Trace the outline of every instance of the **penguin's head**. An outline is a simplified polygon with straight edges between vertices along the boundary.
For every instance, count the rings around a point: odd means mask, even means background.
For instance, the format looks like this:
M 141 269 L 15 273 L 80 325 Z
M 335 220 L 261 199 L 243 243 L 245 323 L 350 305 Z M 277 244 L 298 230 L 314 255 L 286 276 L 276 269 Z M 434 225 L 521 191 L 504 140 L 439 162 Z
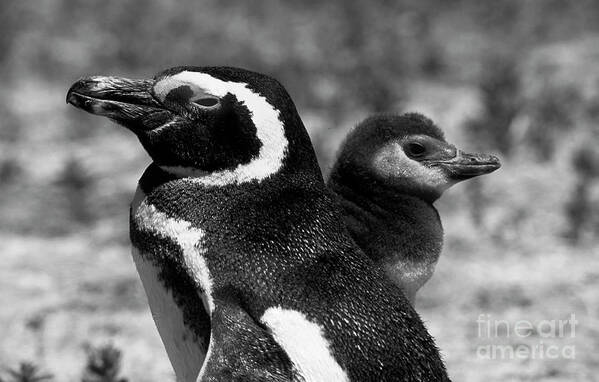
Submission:
M 207 184 L 219 185 L 264 179 L 278 171 L 295 157 L 295 163 L 315 161 L 299 151 L 303 151 L 314 156 L 311 144 L 291 99 L 284 88 L 275 80 L 267 76 L 242 69 L 223 67 L 176 67 L 160 72 L 152 79 L 135 80 L 116 77 L 97 76 L 84 78 L 72 85 L 67 94 L 67 103 L 91 113 L 107 117 L 135 133 L 155 164 L 167 171 L 180 176 L 192 176 L 204 179 Z
M 374 188 L 416 196 L 431 202 L 440 197 L 445 190 L 458 182 L 495 171 L 500 167 L 499 159 L 492 155 L 476 153 L 467 153 L 446 142 L 443 133 L 430 119 L 414 112 L 402 115 L 376 115 L 361 122 L 348 136 L 342 146 L 336 163 L 332 171 L 331 178 L 333 182 L 342 183 L 350 187 Z

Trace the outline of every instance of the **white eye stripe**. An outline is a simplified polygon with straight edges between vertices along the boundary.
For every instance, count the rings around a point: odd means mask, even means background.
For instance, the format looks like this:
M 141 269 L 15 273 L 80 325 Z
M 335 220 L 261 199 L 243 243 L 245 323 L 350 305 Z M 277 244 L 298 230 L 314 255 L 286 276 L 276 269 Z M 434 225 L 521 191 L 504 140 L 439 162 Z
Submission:
M 196 72 L 181 72 L 181 73 L 168 77 L 157 82 L 154 86 L 154 93 L 162 102 L 172 90 L 184 86 L 188 86 L 194 94 L 191 99 L 197 99 L 203 97 L 215 96 L 220 98 L 225 96 L 229 91 L 228 87 L 222 85 L 228 83 L 217 79 L 216 79 L 208 74 Z
M 250 112 L 252 121 L 256 129 L 257 137 L 262 144 L 257 158 L 248 163 L 239 165 L 234 169 L 208 173 L 194 168 L 174 166 L 161 166 L 164 170 L 183 177 L 189 177 L 192 181 L 207 186 L 223 186 L 229 184 L 236 184 L 254 181 L 261 181 L 275 173 L 282 167 L 287 151 L 288 144 L 283 123 L 280 119 L 280 112 L 263 96 L 247 87 L 247 83 L 224 81 L 213 77 L 205 73 L 185 71 L 160 81 L 153 87 L 156 93 L 165 95 L 176 86 L 182 86 L 187 84 L 200 89 L 204 92 L 221 98 L 229 93 L 235 95 L 238 101 L 246 106 Z
M 225 96 L 230 90 L 232 82 L 223 81 L 213 77 L 205 73 L 185 71 L 159 81 L 155 86 L 154 89 L 157 93 L 163 89 L 171 90 L 172 89 L 179 86 L 190 85 L 194 88 L 198 88 L 205 93 L 220 97 Z

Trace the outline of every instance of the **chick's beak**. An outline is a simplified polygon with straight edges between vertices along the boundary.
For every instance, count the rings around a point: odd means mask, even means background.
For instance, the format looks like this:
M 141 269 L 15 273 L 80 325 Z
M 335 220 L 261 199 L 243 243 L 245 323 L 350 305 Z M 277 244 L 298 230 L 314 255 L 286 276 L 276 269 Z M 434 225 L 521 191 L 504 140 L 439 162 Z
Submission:
M 456 157 L 442 162 L 438 164 L 446 169 L 449 173 L 451 177 L 457 180 L 463 180 L 493 172 L 501 167 L 500 160 L 495 156 L 482 153 L 466 153 L 458 150 Z
M 152 114 L 166 112 L 152 95 L 151 91 L 153 80 L 136 80 L 116 77 L 96 76 L 83 78 L 74 83 L 68 91 L 66 98 L 66 102 L 78 108 L 93 114 L 104 116 L 130 127 L 131 122 L 135 122 L 145 118 Z

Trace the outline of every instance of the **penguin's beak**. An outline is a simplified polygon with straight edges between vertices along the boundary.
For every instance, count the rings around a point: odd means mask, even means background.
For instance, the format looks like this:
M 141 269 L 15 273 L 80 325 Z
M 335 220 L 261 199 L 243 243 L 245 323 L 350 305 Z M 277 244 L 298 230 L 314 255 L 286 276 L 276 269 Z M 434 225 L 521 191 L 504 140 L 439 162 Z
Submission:
M 154 80 L 137 80 L 124 78 L 103 76 L 94 76 L 80 79 L 71 86 L 66 97 L 66 102 L 74 106 L 90 113 L 107 117 L 130 128 L 134 125 L 143 125 L 141 120 L 146 120 L 148 116 L 166 112 L 161 105 L 153 96 L 151 91 Z
M 467 179 L 490 173 L 500 168 L 501 166 L 499 159 L 495 156 L 481 153 L 466 153 L 458 150 L 454 158 L 437 162 L 435 165 L 442 167 L 447 171 L 450 177 L 458 181 Z

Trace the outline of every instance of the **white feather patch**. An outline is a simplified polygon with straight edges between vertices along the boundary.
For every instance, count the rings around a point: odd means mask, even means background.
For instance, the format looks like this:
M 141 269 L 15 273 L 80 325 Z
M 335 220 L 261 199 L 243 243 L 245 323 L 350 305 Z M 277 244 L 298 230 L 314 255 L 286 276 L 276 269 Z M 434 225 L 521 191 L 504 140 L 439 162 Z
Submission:
M 435 167 L 434 168 L 428 167 L 419 162 L 408 157 L 399 142 L 391 142 L 381 147 L 374 155 L 371 165 L 374 171 L 384 178 L 394 178 L 409 179 L 415 184 L 419 184 L 428 189 L 433 189 L 442 192 L 455 183 L 455 181 L 449 179 L 442 169 Z
M 270 330 L 274 338 L 287 354 L 304 382 L 340 382 L 349 381 L 348 376 L 331 354 L 329 343 L 324 336 L 322 328 L 317 324 L 309 321 L 302 313 L 294 310 L 273 307 L 266 310 L 261 320 Z
M 134 247 L 132 253 L 135 264 L 146 293 L 152 315 L 168 356 L 179 382 L 195 382 L 205 358 L 202 344 L 195 341 L 193 333 L 184 323 L 183 314 L 179 306 L 175 303 L 172 293 L 164 288 L 158 278 L 159 270 L 140 253 L 138 249 Z
M 257 131 L 257 137 L 262 144 L 257 158 L 246 164 L 241 164 L 233 169 L 209 173 L 189 167 L 169 166 L 162 166 L 164 170 L 183 177 L 191 177 L 192 180 L 205 186 L 220 186 L 243 183 L 256 180 L 261 181 L 278 171 L 281 167 L 286 154 L 288 143 L 285 137 L 283 122 L 279 118 L 280 112 L 269 103 L 266 98 L 248 88 L 246 83 L 223 81 L 205 73 L 185 71 L 159 81 L 154 88 L 156 95 L 163 99 L 170 90 L 180 86 L 187 85 L 200 88 L 204 92 L 218 97 L 222 97 L 229 93 L 235 95 L 238 101 L 247 107 Z
M 189 222 L 179 219 L 171 218 L 148 202 L 142 191 L 138 188 L 132 204 L 133 217 L 141 230 L 152 232 L 158 235 L 169 238 L 181 248 L 185 265 L 204 292 L 201 297 L 206 309 L 211 316 L 214 309 L 214 304 L 212 296 L 212 279 L 204 255 L 204 250 L 202 246 L 204 235 L 203 230 L 193 227 Z M 150 272 L 146 264 L 136 259 L 136 264 L 146 291 L 152 312 L 158 312 L 153 316 L 176 374 L 178 381 L 195 381 L 203 358 L 199 359 L 197 355 L 197 349 L 192 349 L 191 353 L 186 353 L 190 348 L 181 341 L 184 335 L 183 330 L 183 319 L 179 309 L 174 302 L 171 295 L 169 300 L 170 293 L 166 291 L 155 276 L 147 276 Z M 187 359 L 195 360 L 195 365 Z

